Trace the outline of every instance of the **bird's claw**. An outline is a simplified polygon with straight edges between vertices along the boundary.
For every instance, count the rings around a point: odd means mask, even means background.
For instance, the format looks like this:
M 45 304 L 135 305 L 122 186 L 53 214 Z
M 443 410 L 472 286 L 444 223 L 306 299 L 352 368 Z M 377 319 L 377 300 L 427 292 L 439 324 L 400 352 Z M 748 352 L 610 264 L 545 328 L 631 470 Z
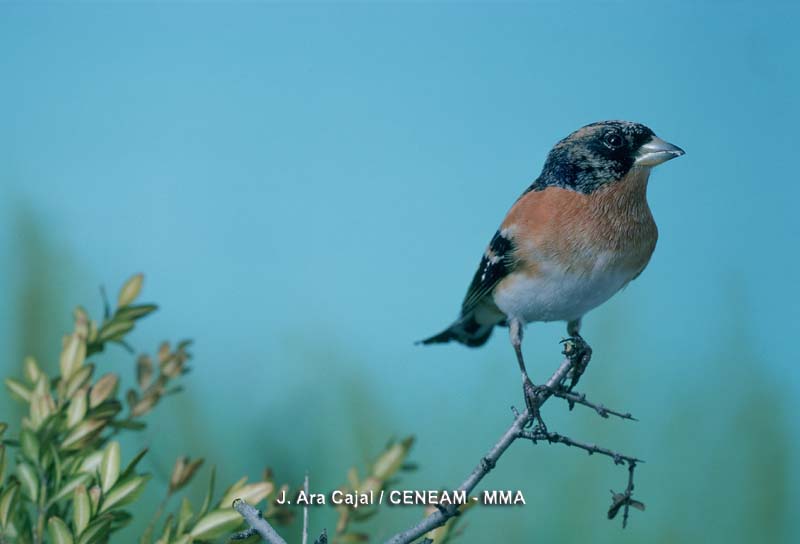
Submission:
M 545 385 L 536 385 L 532 383 L 530 379 L 526 377 L 523 383 L 523 389 L 526 406 L 531 417 L 530 422 L 531 424 L 535 420 L 537 424 L 537 430 L 540 430 L 546 433 L 547 429 L 540 413 L 539 406 L 540 402 L 538 396 L 544 392 L 549 392 L 549 388 Z
M 572 368 L 570 374 L 570 383 L 566 390 L 570 393 L 577 384 L 585 371 L 591 359 L 592 353 L 592 349 L 580 335 L 575 335 L 560 341 L 564 346 L 562 353 L 569 358 L 572 364 Z

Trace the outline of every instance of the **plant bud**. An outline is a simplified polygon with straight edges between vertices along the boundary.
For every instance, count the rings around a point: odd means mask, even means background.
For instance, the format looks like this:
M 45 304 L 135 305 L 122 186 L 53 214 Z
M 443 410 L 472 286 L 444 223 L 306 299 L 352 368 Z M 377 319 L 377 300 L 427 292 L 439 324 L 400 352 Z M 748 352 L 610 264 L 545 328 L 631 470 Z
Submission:
M 84 339 L 77 333 L 73 333 L 66 338 L 60 357 L 60 369 L 62 380 L 69 379 L 72 375 L 84 362 L 86 355 L 86 344 Z
M 137 381 L 140 389 L 144 390 L 150 385 L 153 372 L 153 368 L 152 359 L 146 355 L 141 355 L 137 361 Z
M 181 456 L 176 460 L 170 480 L 169 489 L 171 493 L 178 490 L 187 484 L 202 465 L 204 461 L 202 458 L 192 461 L 187 457 Z
M 35 384 L 38 381 L 39 377 L 42 373 L 34 357 L 29 356 L 24 359 L 24 372 L 27 379 L 31 384 Z
M 88 492 L 90 501 L 92 505 L 92 511 L 97 513 L 98 509 L 100 500 L 102 496 L 102 492 L 99 486 L 95 485 L 88 489 Z
M 143 281 L 143 274 L 140 273 L 133 276 L 124 284 L 119 293 L 117 304 L 120 308 L 124 307 L 132 303 L 138 296 L 141 290 Z
M 100 378 L 91 389 L 89 400 L 89 406 L 93 408 L 99 405 L 111 396 L 115 394 L 119 380 L 118 376 L 113 373 L 107 373 Z
M 155 405 L 157 403 L 158 397 L 157 395 L 148 395 L 137 402 L 131 409 L 131 416 L 135 417 L 139 417 L 145 414 L 151 410 Z
M 79 334 L 81 337 L 85 338 L 88 336 L 90 319 L 86 311 L 82 307 L 78 306 L 73 312 L 75 323 L 75 332 Z

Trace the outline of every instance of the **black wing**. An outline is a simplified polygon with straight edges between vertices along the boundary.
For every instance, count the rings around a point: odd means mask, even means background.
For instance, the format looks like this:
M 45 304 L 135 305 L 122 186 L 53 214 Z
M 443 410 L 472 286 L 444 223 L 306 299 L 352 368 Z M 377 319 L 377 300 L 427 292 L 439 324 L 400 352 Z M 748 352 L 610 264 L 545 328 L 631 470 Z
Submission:
M 475 274 L 462 304 L 462 316 L 468 314 L 473 311 L 484 297 L 489 294 L 500 281 L 514 270 L 516 262 L 514 256 L 515 248 L 511 239 L 503 235 L 501 231 L 497 231 L 493 237 L 485 253 Z

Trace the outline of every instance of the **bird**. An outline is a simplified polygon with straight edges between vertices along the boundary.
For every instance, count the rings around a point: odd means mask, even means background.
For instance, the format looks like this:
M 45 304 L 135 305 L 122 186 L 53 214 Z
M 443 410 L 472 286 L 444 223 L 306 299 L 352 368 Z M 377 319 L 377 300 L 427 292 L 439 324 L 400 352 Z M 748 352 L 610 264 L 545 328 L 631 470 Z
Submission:
M 513 204 L 485 250 L 462 303 L 459 317 L 443 331 L 418 343 L 426 345 L 455 341 L 470 347 L 483 346 L 496 326 L 507 327 L 522 377 L 525 400 L 530 411 L 536 407 L 534 399 L 543 386 L 534 386 L 528 374 L 522 352 L 523 329 L 528 323 L 563 321 L 577 360 L 583 362 L 572 370 L 570 390 L 576 385 L 591 356 L 591 348 L 580 334 L 582 320 L 587 313 L 605 302 L 639 276 L 648 264 L 656 246 L 658 230 L 647 201 L 647 187 L 652 168 L 684 154 L 684 150 L 657 137 L 651 129 L 638 122 L 608 120 L 585 125 L 556 143 L 548 154 L 541 173 Z

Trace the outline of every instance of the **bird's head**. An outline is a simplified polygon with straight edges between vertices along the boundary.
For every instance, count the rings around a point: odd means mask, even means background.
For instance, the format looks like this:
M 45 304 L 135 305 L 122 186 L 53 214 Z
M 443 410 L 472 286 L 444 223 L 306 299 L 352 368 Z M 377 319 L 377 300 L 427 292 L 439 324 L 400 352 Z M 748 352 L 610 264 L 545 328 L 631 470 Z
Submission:
M 641 124 L 624 121 L 603 121 L 584 126 L 557 143 L 549 153 L 541 175 L 533 187 L 557 186 L 571 189 L 584 193 L 590 193 L 601 186 L 621 179 L 634 168 L 648 169 L 684 154 L 683 150 L 657 137 L 651 129 Z

